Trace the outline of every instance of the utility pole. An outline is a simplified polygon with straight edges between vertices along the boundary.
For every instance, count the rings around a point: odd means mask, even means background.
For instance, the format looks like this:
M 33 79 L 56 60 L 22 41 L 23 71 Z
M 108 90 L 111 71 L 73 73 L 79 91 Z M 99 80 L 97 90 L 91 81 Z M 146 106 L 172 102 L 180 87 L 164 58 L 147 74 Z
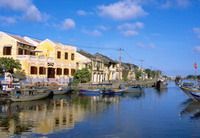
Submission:
M 141 68 L 140 66 L 141 70 L 142 80 L 144 80 L 143 68 L 142 70 L 143 66 L 143 64 L 144 60 L 142 59 L 140 59 L 141 65 L 140 64 Z
M 121 56 L 123 49 L 121 48 L 118 49 L 119 53 L 119 78 L 121 81 L 121 76 L 122 70 L 121 66 L 122 62 L 122 57 Z

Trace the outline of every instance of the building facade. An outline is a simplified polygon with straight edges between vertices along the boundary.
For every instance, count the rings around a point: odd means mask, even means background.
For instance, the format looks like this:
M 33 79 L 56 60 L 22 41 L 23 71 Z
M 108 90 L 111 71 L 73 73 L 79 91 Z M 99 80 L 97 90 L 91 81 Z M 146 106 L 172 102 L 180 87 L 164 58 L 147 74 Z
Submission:
M 62 43 L 56 43 L 52 41 L 47 39 L 43 41 L 41 41 L 33 39 L 26 37 L 22 37 L 5 33 L 4 32 L 0 32 L 0 56 L 3 57 L 11 57 L 15 59 L 19 60 L 22 66 L 22 69 L 25 73 L 27 77 L 26 81 L 29 83 L 44 82 L 44 83 L 53 82 L 60 84 L 64 84 L 68 83 L 73 76 L 76 70 L 76 47 L 60 44 Z
M 105 81 L 106 79 L 105 68 L 103 60 L 85 51 L 81 50 L 77 52 L 79 56 L 77 64 L 79 65 L 79 69 L 86 68 L 88 68 L 91 72 L 91 82 L 94 83 L 100 83 Z M 84 59 L 87 59 L 88 62 L 86 63 L 85 64 Z

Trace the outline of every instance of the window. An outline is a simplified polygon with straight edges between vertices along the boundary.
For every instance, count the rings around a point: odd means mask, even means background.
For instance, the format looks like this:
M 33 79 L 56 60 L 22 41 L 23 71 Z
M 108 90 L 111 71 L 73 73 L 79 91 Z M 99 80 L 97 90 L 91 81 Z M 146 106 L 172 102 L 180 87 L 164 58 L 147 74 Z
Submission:
M 28 50 L 24 50 L 24 54 L 26 55 L 30 55 L 30 51 Z
M 69 75 L 69 70 L 70 69 L 66 68 L 64 70 L 64 75 Z
M 71 69 L 71 74 L 73 77 L 75 73 L 75 69 Z
M 23 55 L 23 49 L 19 48 L 18 49 L 18 55 Z
M 33 66 L 31 66 L 31 72 L 30 70 L 31 74 L 37 74 L 37 67 Z
M 71 60 L 74 60 L 74 53 L 72 53 L 71 56 Z
M 39 74 L 42 75 L 46 74 L 46 68 L 44 67 L 40 67 L 39 70 Z
M 69 53 L 65 52 L 65 59 L 68 59 L 68 54 Z
M 7 46 L 3 48 L 3 55 L 11 55 L 11 48 L 13 47 L 7 47 Z
M 60 59 L 61 57 L 61 52 L 59 51 L 57 51 L 57 58 Z
M 56 70 L 57 75 L 62 75 L 62 69 L 61 68 L 57 68 L 57 72 Z

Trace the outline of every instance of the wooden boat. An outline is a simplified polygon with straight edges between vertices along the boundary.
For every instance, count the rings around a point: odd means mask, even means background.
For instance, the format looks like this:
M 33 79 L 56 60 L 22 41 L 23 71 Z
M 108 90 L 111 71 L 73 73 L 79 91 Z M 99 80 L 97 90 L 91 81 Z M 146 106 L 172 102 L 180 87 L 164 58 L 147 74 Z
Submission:
M 161 89 L 166 89 L 168 84 L 167 81 L 163 80 L 158 80 L 155 85 L 156 89 L 160 90 Z
M 68 87 L 64 88 L 62 87 L 57 88 L 59 89 L 53 90 L 52 91 L 54 95 L 60 95 L 68 93 L 70 90 L 70 88 Z
M 91 89 L 82 89 L 78 92 L 82 95 L 89 96 L 98 96 L 102 94 L 102 91 L 99 89 L 89 90 Z
M 102 90 L 102 94 L 104 95 L 113 96 L 119 96 L 123 94 L 125 90 L 126 92 L 126 89 L 121 89 L 117 90 L 111 89 L 107 89 L 109 90 Z
M 198 92 L 194 92 L 188 91 L 188 93 L 189 93 L 191 98 L 196 101 L 199 101 L 200 103 L 200 93 Z
M 48 97 L 48 96 L 52 93 L 48 91 L 38 92 L 37 91 L 37 90 L 30 89 L 28 90 L 23 90 L 23 91 L 21 90 L 17 90 L 12 92 L 10 98 L 11 101 L 16 102 L 20 102 L 31 101 L 43 99 Z
M 138 86 L 131 86 L 127 88 L 125 92 L 128 93 L 139 93 L 143 91 L 142 87 Z
M 184 91 L 196 92 L 200 92 L 200 88 L 196 87 L 191 87 L 183 86 L 183 85 L 179 87 Z

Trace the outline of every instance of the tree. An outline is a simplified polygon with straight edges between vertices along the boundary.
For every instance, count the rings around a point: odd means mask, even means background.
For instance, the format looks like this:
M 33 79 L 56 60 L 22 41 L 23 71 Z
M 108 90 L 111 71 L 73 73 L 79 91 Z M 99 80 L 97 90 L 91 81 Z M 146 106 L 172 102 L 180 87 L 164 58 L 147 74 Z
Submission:
M 91 73 L 87 68 L 83 68 L 83 69 L 76 71 L 75 75 L 74 76 L 74 80 L 75 82 L 84 83 L 89 82 L 91 79 Z
M 20 70 L 21 69 L 21 65 L 19 61 L 17 60 L 12 59 L 14 58 L 1 57 L 0 60 L 0 72 L 2 75 L 4 71 L 7 72 L 13 73 L 14 69 Z
M 144 71 L 147 75 L 149 79 L 150 78 L 152 77 L 153 79 L 153 75 L 152 70 L 148 69 L 144 69 L 146 70 Z
M 139 80 L 142 76 L 142 70 L 138 69 L 137 68 L 135 72 L 136 80 Z

